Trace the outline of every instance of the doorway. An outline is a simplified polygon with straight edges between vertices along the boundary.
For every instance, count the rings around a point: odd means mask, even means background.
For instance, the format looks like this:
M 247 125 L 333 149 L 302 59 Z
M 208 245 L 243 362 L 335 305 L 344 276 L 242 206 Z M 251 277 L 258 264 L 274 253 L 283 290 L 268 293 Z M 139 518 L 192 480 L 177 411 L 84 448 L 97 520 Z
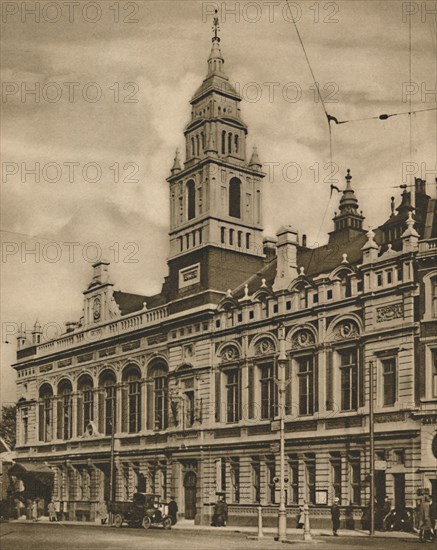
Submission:
M 184 515 L 185 519 L 191 520 L 195 518 L 196 512 L 196 493 L 197 477 L 194 471 L 190 471 L 185 474 L 184 480 L 184 485 L 185 507 L 185 511 Z
M 394 506 L 396 510 L 405 510 L 405 474 L 401 473 L 397 474 L 393 474 L 394 482 Z
M 381 530 L 383 526 L 383 512 L 384 502 L 386 494 L 386 474 L 384 470 L 375 470 L 375 496 L 376 502 L 375 529 Z

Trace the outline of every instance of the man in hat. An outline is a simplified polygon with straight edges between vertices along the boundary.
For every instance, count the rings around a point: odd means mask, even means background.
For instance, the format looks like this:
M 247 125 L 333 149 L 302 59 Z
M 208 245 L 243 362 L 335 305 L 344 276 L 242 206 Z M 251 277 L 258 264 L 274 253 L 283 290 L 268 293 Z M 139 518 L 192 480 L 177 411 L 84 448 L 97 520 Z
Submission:
M 171 519 L 172 523 L 174 526 L 177 522 L 177 518 L 178 508 L 177 504 L 175 500 L 175 496 L 170 496 L 170 501 L 168 505 L 168 514 Z
M 331 514 L 333 533 L 334 536 L 338 536 L 338 530 L 340 526 L 340 517 L 339 498 L 335 497 L 333 503 L 331 507 Z

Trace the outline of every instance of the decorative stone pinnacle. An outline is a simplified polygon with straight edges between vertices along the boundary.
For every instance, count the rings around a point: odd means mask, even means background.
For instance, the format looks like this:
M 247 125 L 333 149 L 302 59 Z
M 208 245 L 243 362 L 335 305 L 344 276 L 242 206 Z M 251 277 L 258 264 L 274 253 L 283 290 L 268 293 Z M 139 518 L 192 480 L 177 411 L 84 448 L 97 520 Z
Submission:
M 177 148 L 175 154 L 173 166 L 171 170 L 172 174 L 176 172 L 181 171 L 181 167 L 180 156 L 179 148 Z
M 266 288 L 267 284 L 266 286 L 266 279 L 264 278 L 262 278 L 262 281 L 261 288 Z
M 401 236 L 401 238 L 415 237 L 419 237 L 418 233 L 414 227 L 415 222 L 412 215 L 412 211 L 410 210 L 408 214 L 408 217 L 406 221 L 407 228 Z
M 227 290 L 227 297 L 232 297 L 232 292 L 230 288 L 228 289 Z
M 304 271 L 304 267 L 300 267 L 299 274 L 299 276 L 303 276 L 305 275 Z
M 379 246 L 377 244 L 374 240 L 375 234 L 372 229 L 369 229 L 369 230 L 366 234 L 368 240 L 367 241 L 362 248 L 362 250 L 367 250 L 372 249 L 379 250 Z
M 343 253 L 342 256 L 343 260 L 342 258 L 342 263 L 349 263 L 347 259 L 347 255 L 348 257 L 347 253 Z

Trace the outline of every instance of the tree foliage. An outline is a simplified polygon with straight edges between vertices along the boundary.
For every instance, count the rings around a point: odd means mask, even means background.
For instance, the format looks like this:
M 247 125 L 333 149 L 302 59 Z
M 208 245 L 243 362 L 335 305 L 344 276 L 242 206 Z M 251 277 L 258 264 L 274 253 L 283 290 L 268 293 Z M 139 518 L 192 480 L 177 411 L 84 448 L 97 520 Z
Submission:
M 2 410 L 0 425 L 0 435 L 12 450 L 15 446 L 16 438 L 16 405 L 3 405 Z

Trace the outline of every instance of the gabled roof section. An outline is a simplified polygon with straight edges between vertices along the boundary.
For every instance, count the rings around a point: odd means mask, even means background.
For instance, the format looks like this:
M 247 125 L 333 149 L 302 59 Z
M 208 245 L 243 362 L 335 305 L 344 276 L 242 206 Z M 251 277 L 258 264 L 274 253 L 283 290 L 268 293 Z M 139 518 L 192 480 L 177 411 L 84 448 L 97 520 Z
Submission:
M 141 310 L 144 308 L 144 304 L 146 301 L 146 296 L 134 294 L 118 291 L 114 291 L 113 295 L 116 302 L 120 309 L 121 315 L 126 315 L 126 314 Z

